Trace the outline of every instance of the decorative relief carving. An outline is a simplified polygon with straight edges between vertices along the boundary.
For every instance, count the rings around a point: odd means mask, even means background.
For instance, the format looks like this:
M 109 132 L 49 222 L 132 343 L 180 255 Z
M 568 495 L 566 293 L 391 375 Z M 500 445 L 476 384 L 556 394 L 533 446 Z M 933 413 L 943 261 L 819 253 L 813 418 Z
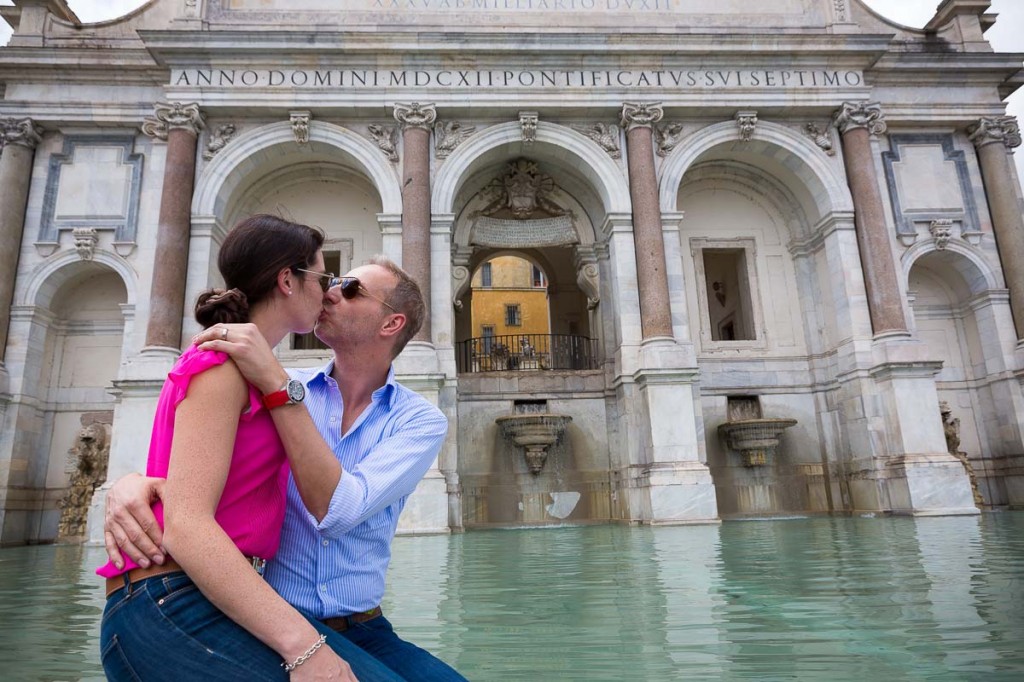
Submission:
M 437 159 L 445 159 L 464 141 L 476 131 L 476 127 L 471 125 L 465 125 L 458 121 L 439 121 L 434 125 L 435 141 L 435 154 Z
M 522 135 L 522 140 L 524 144 L 531 144 L 535 141 L 536 137 L 537 128 L 539 120 L 537 112 L 522 111 L 518 114 Z
M 823 129 L 813 122 L 804 125 L 803 129 L 804 133 L 814 141 L 817 146 L 830 156 L 835 156 L 835 152 L 833 140 L 831 135 L 827 128 Z
M 749 142 L 752 138 L 758 122 L 757 111 L 738 111 L 735 116 L 741 139 L 744 142 Z
M 997 117 L 984 117 L 977 123 L 968 128 L 969 139 L 979 148 L 992 143 L 1003 143 L 1009 150 L 1018 147 L 1022 144 L 1022 137 L 1016 117 L 1010 116 L 1001 116 Z
M 479 212 L 485 216 L 508 217 L 519 220 L 532 218 L 538 211 L 550 216 L 561 216 L 567 212 L 549 199 L 549 195 L 555 188 L 554 180 L 549 176 L 540 172 L 536 163 L 525 159 L 519 159 L 508 165 L 505 176 L 492 180 L 482 191 L 485 197 L 491 197 L 492 201 Z
M 453 302 L 454 307 L 457 311 L 461 312 L 463 308 L 462 296 L 469 286 L 470 282 L 470 272 L 468 268 L 464 266 L 459 265 L 452 268 L 452 280 Z
M 236 125 L 228 123 L 217 127 L 216 131 L 211 134 L 203 154 L 203 158 L 208 161 L 210 160 L 226 146 L 236 132 Z
M 205 127 L 205 122 L 198 103 L 185 104 L 180 102 L 167 103 L 157 102 L 154 106 L 154 116 L 146 118 L 141 127 L 142 132 L 147 136 L 166 142 L 170 130 L 179 129 L 184 130 L 197 137 Z
M 378 147 L 387 157 L 390 162 L 395 163 L 399 162 L 399 155 L 397 150 L 398 138 L 398 128 L 395 126 L 389 126 L 374 124 L 368 125 L 368 131 L 370 136 Z
M 75 249 L 82 260 L 92 260 L 94 255 L 95 248 L 98 241 L 98 234 L 96 229 L 91 227 L 75 227 L 72 231 Z
M 838 22 L 847 22 L 847 9 L 845 0 L 834 0 L 835 20 Z
M 17 145 L 34 150 L 42 139 L 43 129 L 30 118 L 19 119 L 15 118 L 0 119 L 0 151 L 8 145 Z
M 599 269 L 596 263 L 590 262 L 582 262 L 577 265 L 577 284 L 582 292 L 587 296 L 587 309 L 592 310 L 596 309 L 600 302 Z
M 833 114 L 833 122 L 842 134 L 857 128 L 866 128 L 872 135 L 879 135 L 884 134 L 887 128 L 880 103 L 852 102 L 844 102 L 840 109 Z
M 309 143 L 311 113 L 308 111 L 294 111 L 290 113 L 290 121 L 293 133 L 297 144 L 301 146 Z
M 619 128 L 615 125 L 603 123 L 596 123 L 589 125 L 579 125 L 573 126 L 573 129 L 594 141 L 613 158 L 617 159 L 621 158 L 621 152 L 619 142 Z
M 628 131 L 636 127 L 651 127 L 655 124 L 661 121 L 664 116 L 664 111 L 660 102 L 648 103 L 635 103 L 625 102 L 621 114 L 621 125 Z
M 948 244 L 952 237 L 953 227 L 953 221 L 950 219 L 938 219 L 930 222 L 929 229 L 936 243 L 936 250 L 944 250 Z
M 403 131 L 409 127 L 429 129 L 433 126 L 437 118 L 436 107 L 434 104 L 422 104 L 414 102 L 409 104 L 395 103 L 393 115 L 395 119 L 401 126 Z
M 682 123 L 676 122 L 657 125 L 653 128 L 657 156 L 666 157 L 672 152 L 682 139 L 684 128 Z

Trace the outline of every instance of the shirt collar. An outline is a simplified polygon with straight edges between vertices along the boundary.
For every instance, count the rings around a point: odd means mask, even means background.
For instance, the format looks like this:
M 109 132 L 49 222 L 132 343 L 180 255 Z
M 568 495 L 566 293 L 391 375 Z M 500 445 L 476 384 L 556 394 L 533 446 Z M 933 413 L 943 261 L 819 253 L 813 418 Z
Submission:
M 389 369 L 385 384 L 379 388 L 375 390 L 371 396 L 373 400 L 383 400 L 389 409 L 393 406 L 396 394 L 397 384 L 394 367 L 392 364 Z M 307 385 L 315 383 L 327 384 L 328 379 L 333 379 L 332 375 L 335 365 L 333 357 L 328 363 L 321 368 L 307 381 Z

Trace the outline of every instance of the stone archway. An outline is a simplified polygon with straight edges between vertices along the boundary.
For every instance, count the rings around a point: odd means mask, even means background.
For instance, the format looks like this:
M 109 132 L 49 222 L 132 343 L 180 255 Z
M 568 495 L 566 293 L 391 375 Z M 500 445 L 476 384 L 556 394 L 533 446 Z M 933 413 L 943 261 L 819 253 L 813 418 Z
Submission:
M 1020 388 L 1004 378 L 1000 346 L 1012 347 L 1015 336 L 1007 300 L 995 274 L 981 256 L 969 245 L 953 242 L 937 247 L 932 239 L 915 246 L 905 254 L 903 261 L 914 337 L 927 345 L 929 356 L 943 363 L 935 380 L 938 397 L 955 421 L 959 439 L 958 458 L 968 461 L 982 500 L 989 505 L 1007 504 L 1007 492 L 1001 469 L 1007 429 L 1021 428 L 1021 424 L 994 424 L 990 418 L 992 405 L 1012 404 Z
M 78 465 L 76 442 L 85 431 L 95 434 L 99 428 L 107 435 L 117 400 L 111 393 L 123 370 L 127 340 L 132 333 L 136 278 L 129 265 L 113 254 L 97 251 L 90 260 L 82 260 L 76 252 L 66 252 L 51 258 L 32 278 L 12 311 L 16 336 L 25 342 L 22 399 L 11 414 L 18 437 L 12 450 L 10 485 L 22 489 L 18 503 L 5 512 L 5 541 L 50 541 L 56 538 L 61 514 L 61 498 Z M 86 509 L 77 509 L 76 532 L 80 532 Z M 90 495 L 80 490 L 79 501 L 87 506 Z M 104 471 L 96 471 L 91 480 L 102 482 Z

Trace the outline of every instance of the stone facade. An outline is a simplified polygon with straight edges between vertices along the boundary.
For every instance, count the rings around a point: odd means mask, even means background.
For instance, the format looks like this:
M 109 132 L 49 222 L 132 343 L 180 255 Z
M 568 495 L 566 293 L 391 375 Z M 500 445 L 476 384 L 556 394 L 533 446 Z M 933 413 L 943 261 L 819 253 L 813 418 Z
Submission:
M 993 20 L 985 0 L 946 0 L 922 32 L 890 24 L 856 0 L 647 0 L 429 0 L 413 3 L 372 0 L 158 0 L 117 21 L 82 26 L 63 0 L 17 0 L 0 11 L 16 32 L 0 52 L 0 338 L 0 543 L 53 540 L 70 474 L 64 463 L 85 414 L 114 411 L 107 480 L 144 467 L 152 411 L 166 370 L 196 327 L 187 312 L 199 291 L 217 283 L 216 255 L 226 231 L 243 215 L 265 210 L 325 228 L 327 254 L 342 272 L 379 252 L 405 265 L 429 295 L 430 321 L 395 364 L 401 380 L 436 403 L 451 419 L 449 441 L 402 516 L 404 532 L 444 532 L 478 525 L 563 522 L 704 523 L 747 514 L 828 513 L 977 514 L 965 465 L 948 451 L 939 403 L 946 402 L 985 507 L 1024 506 L 1024 231 L 1020 185 L 1009 156 L 1022 137 L 1000 100 L 1023 82 L 1020 59 L 992 52 L 983 35 Z M 551 335 L 583 340 L 565 353 L 567 367 L 474 372 L 459 364 L 459 343 L 474 335 L 472 281 L 482 262 L 514 254 L 542 269 L 547 282 Z M 529 407 L 573 417 L 541 473 L 531 474 L 494 419 Z M 764 418 L 795 419 L 769 462 L 751 467 L 718 434 L 736 400 L 753 401 Z M 326 356 L 287 340 L 277 351 L 287 366 L 323 362 Z M 98 510 L 94 502 L 89 533 L 97 538 Z

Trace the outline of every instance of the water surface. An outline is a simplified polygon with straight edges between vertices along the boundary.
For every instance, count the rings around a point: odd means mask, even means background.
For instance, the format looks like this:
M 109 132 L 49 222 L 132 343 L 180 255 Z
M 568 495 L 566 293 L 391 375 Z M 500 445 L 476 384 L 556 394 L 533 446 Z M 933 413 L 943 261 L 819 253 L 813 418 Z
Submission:
M 720 526 L 637 528 L 613 526 L 475 532 L 457 536 L 397 538 L 384 608 L 402 635 L 446 659 L 473 681 L 513 680 L 1024 680 L 1024 512 L 972 517 L 932 518 L 830 518 L 725 523 Z M 103 597 L 91 569 L 103 555 L 98 548 L 51 546 L 0 550 L 0 675 L 5 680 L 102 680 L 96 644 Z

